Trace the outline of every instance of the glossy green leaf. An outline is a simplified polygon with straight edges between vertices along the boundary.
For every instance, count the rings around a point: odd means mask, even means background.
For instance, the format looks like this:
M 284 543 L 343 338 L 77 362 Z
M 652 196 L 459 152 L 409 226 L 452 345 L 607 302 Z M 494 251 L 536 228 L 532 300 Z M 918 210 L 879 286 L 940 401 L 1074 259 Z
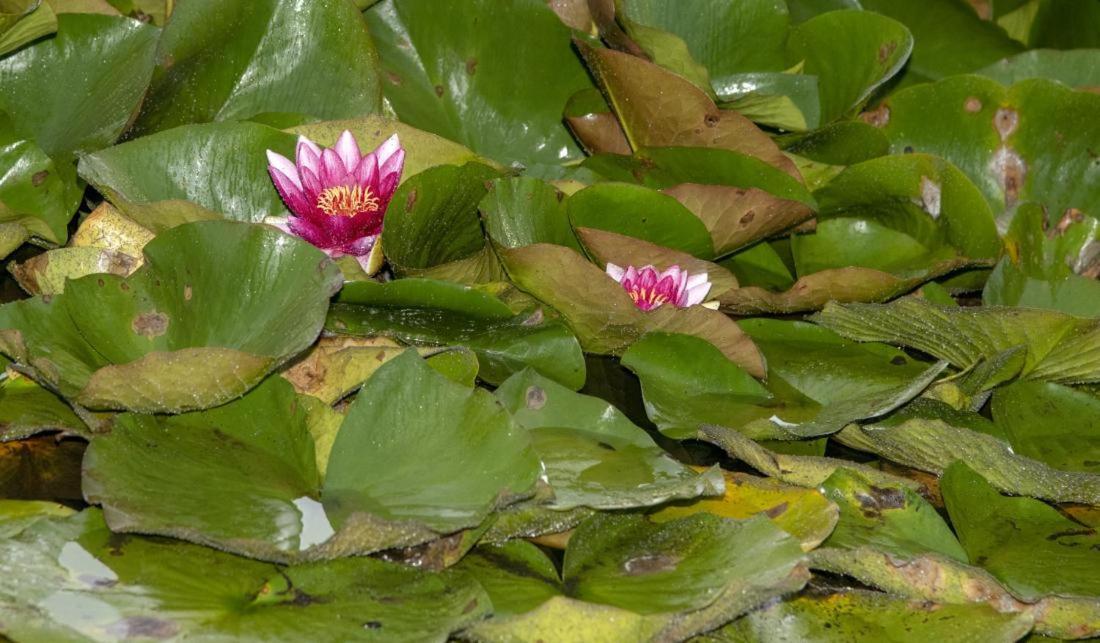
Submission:
M 945 471 L 941 485 L 947 509 L 964 548 L 975 563 L 988 570 L 1022 598 L 1032 600 L 1047 594 L 1100 596 L 1100 579 L 1093 572 L 1100 560 L 1100 536 L 1040 501 L 1028 498 L 1010 498 L 1002 496 L 983 478 L 962 462 L 956 462 Z
M 877 486 L 854 471 L 840 468 L 821 484 L 821 491 L 840 508 L 840 519 L 835 529 L 822 546 L 852 549 L 870 547 L 902 559 L 910 558 L 930 552 L 936 552 L 964 563 L 968 562 L 966 554 L 945 522 L 930 503 L 910 489 L 899 486 Z
M 590 81 L 570 45 L 570 31 L 541 0 L 520 0 L 503 4 L 492 0 L 477 0 L 472 4 L 441 4 L 432 0 L 384 0 L 365 12 L 372 36 L 380 52 L 385 79 L 382 89 L 401 121 L 467 145 L 476 152 L 506 164 L 556 163 L 581 157 L 581 153 L 561 121 L 562 108 L 573 93 L 590 86 Z M 523 33 L 524 47 L 516 47 L 515 34 Z
M 413 345 L 434 344 L 467 347 L 475 352 L 481 365 L 480 377 L 497 385 L 511 375 L 529 366 L 543 374 L 573 389 L 581 388 L 585 379 L 583 359 L 577 340 L 560 322 L 543 318 L 539 311 L 530 311 L 517 315 L 501 301 L 487 292 L 448 282 L 424 279 L 403 279 L 384 284 L 361 282 L 348 285 L 330 312 L 327 325 L 330 330 L 341 334 L 387 336 Z
M 88 429 L 71 408 L 55 395 L 32 380 L 9 371 L 4 373 L 0 388 L 0 441 L 23 438 L 45 431 L 59 431 L 81 435 L 85 434 Z
M 902 86 L 941 79 L 953 75 L 969 73 L 1022 51 L 1023 47 L 990 21 L 980 19 L 972 6 L 951 0 L 861 0 L 862 8 L 888 16 L 904 24 L 914 37 L 913 54 L 901 76 Z
M 984 418 L 972 413 L 955 411 L 941 402 L 920 400 L 886 418 L 847 427 L 835 436 L 837 440 L 847 446 L 872 453 L 889 460 L 939 475 L 957 460 L 965 461 L 999 489 L 1014 494 L 1027 495 L 1059 502 L 1075 502 L 1094 504 L 1100 501 L 1100 474 L 1056 469 L 1038 460 L 1015 453 L 1012 445 L 1001 437 L 997 427 Z
M 913 47 L 913 37 L 904 25 L 889 18 L 869 12 L 846 10 L 821 14 L 793 27 L 787 43 L 787 66 L 803 64 L 802 73 L 818 76 L 821 122 L 828 123 L 844 115 L 867 99 L 876 88 L 896 74 L 906 62 Z
M 1035 382 L 1020 382 L 996 390 L 993 396 L 992 409 L 994 420 L 1004 432 L 1004 437 L 1016 454 L 1037 460 L 1058 469 L 1068 471 L 1082 471 L 1100 474 L 1100 398 L 1089 392 L 1055 384 Z
M 615 408 L 601 399 L 578 394 L 529 370 L 515 375 L 498 388 L 495 395 L 518 423 L 530 431 L 534 448 L 546 468 L 546 476 L 555 495 L 551 507 L 564 510 L 583 505 L 597 509 L 618 509 L 653 505 L 671 500 L 719 494 L 723 488 L 720 474 L 714 468 L 700 475 L 678 462 L 665 452 L 641 429 L 633 424 Z
M 58 34 L 24 49 L 0 61 L 0 84 L 6 88 L 0 98 L 0 110 L 9 114 L 17 131 L 24 137 L 34 141 L 45 153 L 61 162 L 71 162 L 72 155 L 93 152 L 114 143 L 139 105 L 151 75 L 158 30 L 132 20 L 107 16 L 66 14 L 58 17 Z
M 926 604 L 916 605 L 912 602 L 882 593 L 859 590 L 850 590 L 840 593 L 821 595 L 804 595 L 791 600 L 773 604 L 752 613 L 700 640 L 706 643 L 741 641 L 755 641 L 763 643 L 809 640 L 834 643 L 871 639 L 885 643 L 904 643 L 914 640 L 934 640 L 946 643 L 974 643 L 991 640 L 1013 641 L 1025 636 L 1032 628 L 1032 620 L 1027 614 L 1005 614 L 991 606 Z
M 293 113 L 316 119 L 347 118 L 377 112 L 381 106 L 381 90 L 377 59 L 366 26 L 355 8 L 339 0 L 322 0 L 305 4 L 284 0 L 194 0 L 176 5 L 157 45 L 157 68 L 150 90 L 130 136 L 138 136 L 186 124 L 247 119 L 272 112 Z
M 1100 144 L 1100 127 L 1092 116 L 1100 103 L 1100 96 L 1072 90 L 1061 84 L 1039 79 L 1025 80 L 1007 89 L 994 80 L 972 76 L 961 76 L 900 91 L 883 104 L 884 131 L 890 139 L 892 153 L 913 151 L 936 154 L 964 171 L 984 194 L 997 215 L 1019 203 L 1032 200 L 1045 206 L 1054 220 L 1073 207 L 1092 216 L 1100 212 L 1097 194 L 1086 187 L 1094 182 L 1100 170 L 1089 150 Z
M 703 222 L 674 198 L 642 186 L 617 183 L 600 183 L 581 190 L 569 197 L 565 207 L 574 226 L 604 230 L 630 236 L 706 259 L 713 257 L 715 250 L 708 229 Z
M 488 192 L 479 205 L 486 232 L 495 243 L 507 248 L 521 247 L 535 243 L 552 243 L 570 247 L 579 251 L 580 247 L 570 225 L 564 203 L 565 195 L 556 188 L 545 181 L 527 176 L 493 179 Z
M 71 640 L 181 637 L 212 640 L 300 641 L 304 638 L 444 641 L 453 632 L 484 617 L 490 607 L 487 595 L 468 576 L 452 573 L 434 573 L 364 557 L 285 568 L 189 544 L 112 534 L 96 509 L 69 517 L 38 521 L 13 538 L 0 541 L 0 614 L 5 615 L 0 633 L 18 640 Z
M 1007 85 L 1034 78 L 1041 78 L 1060 82 L 1077 89 L 1086 89 L 1100 86 L 1100 49 L 1081 49 L 1064 51 L 1048 49 L 1035 49 L 1004 58 L 974 72 L 975 74 L 988 77 L 1001 83 Z
M 0 55 L 7 54 L 40 37 L 54 32 L 57 28 L 57 17 L 46 0 L 8 0 L 0 5 Z
M 524 613 L 536 608 L 550 598 L 561 595 L 562 589 L 558 572 L 552 560 L 535 545 L 523 540 L 512 540 L 499 545 L 482 545 L 477 547 L 458 564 L 457 568 L 471 575 L 484 589 L 492 601 L 493 614 L 498 617 Z
M 492 510 L 529 494 L 542 469 L 528 436 L 490 394 L 481 389 L 470 389 L 445 379 L 410 351 L 382 367 L 371 377 L 354 402 L 332 448 L 322 494 L 323 505 L 337 531 L 375 516 L 396 525 L 421 524 L 437 532 L 448 533 L 480 524 Z M 448 453 L 445 459 L 424 458 L 423 453 Z
M 91 275 L 69 282 L 64 293 L 49 300 L 38 298 L 9 304 L 0 309 L 0 338 L 4 352 L 70 399 L 86 407 L 158 412 L 208 408 L 242 395 L 273 369 L 313 343 L 322 326 L 328 298 L 341 286 L 337 269 L 319 250 L 270 228 L 226 221 L 209 221 L 183 225 L 164 232 L 145 247 L 145 265 L 130 277 Z
M 68 237 L 67 224 L 79 204 L 83 191 L 70 164 L 53 160 L 33 142 L 18 135 L 10 118 L 0 112 L 0 167 L 8 168 L 0 180 L 0 223 L 3 227 L 3 241 L 0 245 L 0 255 L 5 256 L 33 235 L 44 242 L 54 244 L 64 242 Z
M 829 304 L 813 320 L 848 338 L 858 341 L 878 341 L 915 348 L 963 369 L 967 369 L 1004 351 L 1019 346 L 1026 346 L 1027 358 L 1020 374 L 1020 378 L 1070 383 L 1090 382 L 1100 380 L 1100 353 L 1093 348 L 1100 339 L 1100 322 L 1074 317 L 1058 312 L 1024 308 L 992 307 L 969 308 L 941 307 L 917 298 L 905 298 L 889 304 Z
M 650 312 L 640 311 L 622 288 L 602 270 L 568 248 L 546 244 L 538 244 L 503 252 L 502 257 L 510 276 L 518 286 L 559 311 L 586 351 L 604 354 L 619 354 L 648 331 L 678 332 L 694 335 L 710 342 L 728 358 L 755 376 L 763 376 L 764 366 L 758 350 L 733 322 L 720 313 L 698 306 L 681 309 L 666 306 Z
M 395 266 L 406 269 L 426 269 L 469 257 L 484 248 L 485 241 L 477 209 L 479 203 L 486 194 L 488 181 L 498 176 L 497 171 L 478 163 L 469 163 L 463 166 L 442 166 L 431 168 L 408 179 L 396 192 L 387 210 L 382 240 L 386 255 Z
M 1041 207 L 1029 203 L 1018 207 L 1005 240 L 1007 252 L 993 271 L 982 293 L 982 302 L 987 305 L 1006 305 L 1048 309 L 1085 317 L 1100 317 L 1100 281 L 1078 274 L 1091 268 L 1094 249 L 1100 241 L 1100 220 L 1077 213 L 1065 215 L 1053 230 L 1047 230 L 1046 213 Z

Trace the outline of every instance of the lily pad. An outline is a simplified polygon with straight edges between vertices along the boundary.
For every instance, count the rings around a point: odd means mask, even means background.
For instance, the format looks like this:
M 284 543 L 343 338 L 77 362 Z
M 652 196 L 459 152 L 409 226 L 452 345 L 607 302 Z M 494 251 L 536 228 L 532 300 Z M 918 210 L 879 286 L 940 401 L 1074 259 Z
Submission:
M 1006 350 L 1020 346 L 1026 347 L 1027 356 L 1019 374 L 1020 378 L 1069 383 L 1100 381 L 1100 352 L 1092 350 L 1100 339 L 1100 321 L 1074 317 L 1058 312 L 1024 308 L 986 307 L 968 309 L 938 306 L 917 298 L 905 298 L 889 304 L 829 304 L 813 321 L 855 341 L 879 341 L 917 349 L 966 370 L 981 361 L 991 359 Z
M 385 96 L 402 121 L 459 142 L 481 154 L 505 164 L 556 163 L 577 159 L 582 154 L 561 122 L 562 108 L 572 94 L 592 85 L 570 45 L 570 31 L 541 0 L 522 0 L 505 4 L 490 0 L 480 0 L 464 5 L 441 4 L 432 0 L 384 0 L 365 12 L 371 34 L 381 54 Z M 524 46 L 516 48 L 514 35 L 524 33 Z
M 1100 475 L 1100 398 L 1089 392 L 1051 383 L 1021 382 L 995 390 L 991 407 L 996 424 L 1004 431 L 1004 437 L 1016 454 L 1037 460 L 1060 470 L 1089 472 Z
M 726 486 L 724 497 L 718 498 L 707 498 L 670 504 L 649 515 L 652 520 L 659 522 L 703 512 L 726 518 L 745 519 L 757 514 L 763 514 L 788 533 L 798 538 L 804 551 L 808 551 L 820 545 L 834 529 L 838 516 L 838 507 L 817 490 L 785 484 L 770 478 L 763 478 L 736 472 L 722 471 Z
M 163 233 L 145 247 L 145 265 L 130 277 L 91 275 L 69 282 L 63 295 L 11 303 L 0 309 L 3 351 L 70 400 L 90 408 L 163 412 L 212 407 L 241 395 L 279 365 L 311 344 L 321 329 L 328 298 L 340 285 L 337 268 L 312 246 L 267 227 L 224 221 L 187 224 Z
M 1100 96 L 1074 91 L 1061 84 L 1039 79 L 1026 80 L 1007 88 L 990 79 L 973 76 L 959 76 L 897 92 L 879 108 L 893 152 L 914 151 L 934 154 L 949 161 L 965 172 L 986 197 L 996 215 L 1028 200 L 1045 205 L 1055 220 L 1074 208 L 1087 214 L 1100 215 L 1100 204 L 1094 191 L 1085 188 L 1100 177 L 1100 170 L 1089 151 L 1098 145 L 1100 129 L 1092 115 L 1100 104 Z
M 1057 81 L 1077 89 L 1085 89 L 1100 86 L 1100 51 L 1093 49 L 1059 50 L 1050 49 L 1034 49 L 1001 59 L 973 73 L 988 77 L 1003 84 L 1008 85 L 1032 78 L 1041 78 Z
M 40 37 L 54 32 L 57 28 L 57 17 L 46 0 L 13 0 L 0 7 L 0 55 L 5 55 Z
M 598 509 L 620 509 L 653 505 L 672 500 L 722 493 L 722 479 L 715 468 L 700 474 L 678 462 L 660 448 L 643 430 L 632 423 L 615 408 L 601 399 L 578 394 L 528 369 L 511 377 L 496 390 L 495 395 L 519 424 L 530 431 L 534 448 L 546 468 L 546 476 L 555 495 L 550 507 L 561 510 L 582 506 Z
M 946 505 L 960 540 L 972 560 L 988 570 L 1021 598 L 1033 600 L 1047 594 L 1100 596 L 1100 580 L 1092 571 L 1100 561 L 1100 536 L 1061 514 L 1054 508 L 1032 498 L 1004 498 L 985 480 L 961 461 L 948 467 L 941 484 Z
M 4 373 L 0 388 L 0 441 L 25 438 L 44 431 L 59 431 L 80 435 L 86 434 L 88 428 L 65 402 L 49 391 L 30 379 L 9 371 Z
M 502 257 L 510 276 L 519 287 L 558 310 L 572 329 L 586 351 L 607 354 L 619 354 L 648 331 L 682 332 L 705 339 L 716 347 L 728 358 L 755 376 L 763 376 L 764 366 L 758 350 L 731 320 L 719 313 L 699 306 L 683 309 L 664 307 L 648 313 L 638 310 L 624 290 L 601 270 L 570 249 L 547 244 L 537 244 L 526 247 L 504 251 Z
M 329 330 L 342 334 L 390 337 L 412 345 L 462 346 L 475 351 L 481 364 L 480 377 L 498 385 L 513 374 L 529 367 L 573 389 L 579 389 L 586 379 L 583 358 L 577 340 L 561 322 L 545 318 L 538 310 L 516 314 L 504 303 L 488 292 L 444 281 L 410 278 L 383 284 L 364 282 L 348 285 L 332 308 L 326 325 Z
M 0 613 L 4 614 L 2 634 L 19 639 L 81 640 L 105 636 L 112 638 L 145 638 L 184 637 L 210 639 L 246 637 L 270 641 L 296 641 L 308 638 L 445 641 L 451 633 L 484 617 L 490 602 L 477 583 L 462 574 L 429 572 L 368 558 L 355 558 L 286 568 L 184 543 L 111 534 L 95 509 L 68 517 L 38 520 L 15 537 L 0 542 L 2 577 L 0 584 Z
M 959 643 L 980 640 L 1018 640 L 1031 630 L 1032 618 L 1025 613 L 1005 614 L 988 605 L 955 605 L 931 604 L 915 605 L 910 601 L 882 593 L 859 590 L 849 590 L 842 593 L 800 596 L 792 600 L 773 604 L 749 614 L 720 630 L 702 638 L 700 642 L 713 643 L 751 640 L 761 643 L 775 643 L 794 640 L 809 640 L 840 643 L 848 641 L 872 639 L 885 643 L 904 643 L 915 639 Z
M 854 471 L 840 469 L 832 474 L 821 486 L 822 493 L 840 508 L 840 519 L 836 528 L 822 546 L 853 549 L 869 547 L 886 552 L 900 559 L 912 558 L 930 552 L 935 552 L 964 563 L 968 562 L 966 554 L 945 522 L 932 505 L 912 490 L 901 486 L 877 486 Z
M 300 114 L 303 119 L 338 119 L 374 113 L 381 108 L 381 88 L 377 60 L 366 25 L 354 7 L 339 0 L 321 0 L 304 5 L 288 0 L 197 0 L 175 6 L 156 48 L 157 69 L 137 121 L 131 129 L 130 136 L 144 135 L 185 124 L 246 119 L 273 112 Z
M 552 185 L 539 179 L 527 176 L 494 179 L 491 183 L 488 192 L 479 205 L 480 210 L 487 234 L 496 244 L 507 248 L 520 247 L 536 243 L 552 243 L 569 247 L 579 251 L 580 247 L 570 225 L 564 202 L 565 195 Z
M 65 14 L 58 16 L 58 34 L 0 60 L 0 84 L 6 88 L 0 100 L 0 111 L 6 111 L 22 136 L 35 142 L 45 153 L 59 162 L 71 163 L 75 154 L 93 152 L 113 144 L 138 107 L 153 70 L 153 53 L 157 37 L 157 29 L 126 18 L 85 14 Z
M 578 47 L 609 100 L 633 149 L 652 147 L 687 146 L 722 148 L 758 158 L 799 179 L 794 163 L 785 157 L 773 141 L 750 121 L 736 112 L 720 110 L 704 92 L 687 80 L 640 58 L 608 49 L 594 48 L 578 43 Z

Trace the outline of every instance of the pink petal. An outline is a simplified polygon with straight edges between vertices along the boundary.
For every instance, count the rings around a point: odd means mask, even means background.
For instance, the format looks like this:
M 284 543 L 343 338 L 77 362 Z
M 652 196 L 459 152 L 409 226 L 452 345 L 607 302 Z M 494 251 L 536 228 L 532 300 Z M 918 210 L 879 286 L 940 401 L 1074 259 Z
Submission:
M 384 166 L 391 157 L 398 151 L 403 151 L 399 141 L 398 135 L 395 133 L 385 141 L 378 146 L 372 153 L 378 158 L 378 162 L 380 166 Z
M 361 157 L 359 146 L 353 134 L 348 130 L 344 130 L 337 141 L 334 147 L 337 154 L 343 162 L 346 172 L 350 174 L 355 172 L 356 168 L 360 163 Z
M 348 172 L 336 151 L 330 148 L 322 150 L 320 166 L 321 166 L 321 172 L 319 176 L 321 183 L 327 188 L 346 184 L 348 181 Z
M 286 205 L 293 213 L 298 214 L 304 213 L 311 209 L 311 204 L 300 187 L 278 169 L 273 166 L 269 168 L 269 173 L 282 199 Z
M 711 288 L 711 284 L 708 280 L 687 288 L 684 299 L 682 303 L 676 303 L 680 307 L 690 307 L 702 303 L 705 299 Z
M 369 154 L 360 160 L 354 174 L 354 179 L 357 184 L 364 188 L 369 188 L 373 194 L 378 195 L 377 184 L 378 174 L 377 159 L 373 154 Z
M 358 239 L 341 247 L 340 250 L 345 254 L 361 257 L 365 259 L 375 244 L 379 235 L 370 235 Z
M 296 165 L 287 158 L 269 149 L 266 152 L 269 163 L 269 171 L 273 168 L 278 170 L 300 190 L 301 186 Z
M 296 148 L 296 161 L 299 168 L 309 168 L 315 175 L 319 175 L 319 160 L 322 152 L 320 148 L 309 139 L 304 136 L 300 136 Z
M 387 201 L 391 198 L 399 183 L 403 169 L 405 157 L 405 152 L 402 148 L 383 162 L 380 161 L 379 174 L 381 178 L 379 179 L 378 194 L 382 200 Z
M 331 248 L 335 246 L 327 232 L 309 221 L 299 217 L 290 217 L 288 221 L 288 228 L 291 233 L 305 240 L 311 244 L 323 250 Z
M 623 268 L 613 263 L 608 263 L 606 267 L 606 273 L 617 282 L 622 283 L 625 272 Z

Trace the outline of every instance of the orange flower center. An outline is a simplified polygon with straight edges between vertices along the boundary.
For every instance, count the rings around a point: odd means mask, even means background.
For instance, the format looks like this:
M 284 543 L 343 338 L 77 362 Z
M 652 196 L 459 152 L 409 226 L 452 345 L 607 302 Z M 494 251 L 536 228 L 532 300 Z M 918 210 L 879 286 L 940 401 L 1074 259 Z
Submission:
M 379 199 L 373 195 L 370 189 L 357 186 L 350 187 L 346 186 L 338 186 L 327 189 L 318 196 L 317 207 L 325 213 L 331 216 L 340 216 L 351 217 L 362 213 L 378 211 L 380 206 Z

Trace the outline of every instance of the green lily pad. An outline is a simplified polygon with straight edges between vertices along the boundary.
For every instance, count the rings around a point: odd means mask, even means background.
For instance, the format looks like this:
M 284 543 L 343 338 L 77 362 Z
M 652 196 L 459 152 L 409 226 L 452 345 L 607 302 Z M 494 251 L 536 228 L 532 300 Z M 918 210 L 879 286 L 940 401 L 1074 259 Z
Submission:
M 1003 84 L 1008 85 L 1032 78 L 1041 78 L 1057 81 L 1078 89 L 1085 89 L 1100 86 L 1100 50 L 1094 49 L 1059 50 L 1051 49 L 1035 49 L 1004 58 L 990 64 L 974 72 L 975 74 L 988 77 Z
M 643 186 L 621 183 L 599 183 L 581 190 L 570 196 L 566 204 L 568 215 L 574 226 L 604 230 L 634 237 L 705 259 L 713 258 L 715 251 L 708 229 L 703 222 L 674 198 Z
M 303 6 L 288 0 L 203 0 L 186 2 L 174 8 L 157 46 L 157 70 L 130 136 L 139 136 L 190 123 L 242 120 L 273 112 L 292 113 L 315 119 L 347 118 L 377 112 L 381 107 L 381 87 L 377 59 L 368 30 L 354 7 L 338 0 L 322 0 Z
M 720 110 L 704 92 L 687 80 L 640 58 L 608 49 L 590 47 L 578 42 L 577 46 L 609 100 L 632 148 L 683 146 L 722 148 L 757 158 L 784 171 L 798 179 L 798 170 L 769 137 L 746 118 L 735 112 Z
M 70 640 L 180 637 L 213 640 L 225 638 L 272 641 L 299 641 L 306 638 L 445 641 L 449 634 L 483 618 L 489 608 L 488 597 L 470 577 L 452 572 L 434 573 L 368 558 L 354 558 L 285 568 L 185 543 L 111 534 L 96 509 L 72 516 L 37 521 L 15 537 L 0 541 L 2 577 L 0 588 L 1 633 L 19 640 Z
M 877 486 L 854 471 L 841 469 L 832 474 L 821 486 L 822 493 L 840 507 L 840 519 L 836 528 L 822 546 L 853 549 L 868 547 L 887 552 L 900 559 L 912 558 L 930 552 L 936 552 L 964 563 L 968 562 L 966 554 L 945 522 L 932 505 L 912 490 L 901 486 Z
M 67 404 L 57 396 L 30 379 L 9 372 L 4 374 L 0 386 L 0 441 L 17 440 L 45 431 L 58 431 L 79 435 L 86 435 L 88 428 Z
M 1089 472 L 1100 475 L 1100 398 L 1089 392 L 1051 383 L 1031 382 L 1020 382 L 994 390 L 992 405 L 993 416 L 996 423 L 1004 432 L 1004 436 L 1016 454 L 1037 460 L 1060 470 Z
M 821 313 L 814 316 L 814 321 L 848 338 L 858 341 L 877 341 L 915 348 L 962 369 L 968 369 L 1005 351 L 1020 346 L 1026 347 L 1027 356 L 1018 377 L 1065 383 L 1080 383 L 1100 380 L 1100 352 L 1094 351 L 1093 346 L 1100 341 L 1100 321 L 1073 317 L 1062 313 L 1034 309 L 1002 307 L 963 308 L 938 306 L 921 299 L 910 297 L 887 304 L 828 304 Z
M 1100 317 L 1100 281 L 1078 274 L 1091 268 L 1094 249 L 1100 241 L 1100 220 L 1077 213 L 1066 216 L 1051 230 L 1046 230 L 1046 212 L 1040 207 L 1031 203 L 1022 205 L 1017 209 L 1005 239 L 1007 252 L 992 272 L 982 294 L 984 305 L 1020 306 L 1055 310 L 1078 316 Z
M 1029 200 L 1046 206 L 1053 220 L 1072 208 L 1095 216 L 1100 213 L 1100 203 L 1095 192 L 1087 189 L 1100 174 L 1090 151 L 1099 145 L 1100 131 L 1093 116 L 1100 102 L 1100 96 L 1072 90 L 1058 83 L 1039 79 L 1021 81 L 1008 89 L 993 80 L 972 76 L 960 76 L 900 91 L 882 104 L 883 130 L 890 139 L 892 152 L 913 151 L 931 153 L 948 160 L 969 176 L 998 214 Z
M 749 614 L 714 633 L 700 639 L 701 643 L 718 643 L 728 641 L 756 641 L 760 643 L 776 643 L 795 640 L 808 640 L 836 643 L 873 639 L 882 643 L 903 643 L 914 640 L 932 640 L 955 643 L 982 640 L 1019 640 L 1032 629 L 1032 618 L 1025 613 L 1005 614 L 988 605 L 915 604 L 910 601 L 882 593 L 859 590 L 850 590 L 839 593 L 824 595 L 806 595 L 773 604 Z
M 493 0 L 477 0 L 472 5 L 442 5 L 432 0 L 386 0 L 371 7 L 365 14 L 374 40 L 381 53 L 385 96 L 403 122 L 445 136 L 502 163 L 557 163 L 581 157 L 580 151 L 561 122 L 562 108 L 573 93 L 592 85 L 570 45 L 570 31 L 541 0 L 524 0 L 503 5 Z M 524 33 L 524 46 L 517 49 L 514 34 Z M 538 77 L 539 83 L 527 82 Z
M 1100 580 L 1093 571 L 1100 562 L 1100 536 L 1040 501 L 1028 498 L 1009 498 L 1001 496 L 989 483 L 962 462 L 956 462 L 945 471 L 941 485 L 947 509 L 964 548 L 975 563 L 988 570 L 1021 598 L 1032 601 L 1046 594 L 1100 596 Z
M 0 308 L 2 350 L 70 400 L 90 408 L 163 412 L 212 407 L 241 395 L 279 365 L 309 346 L 320 332 L 329 296 L 340 286 L 338 270 L 319 250 L 270 228 L 226 221 L 209 221 L 183 225 L 164 232 L 145 247 L 145 265 L 130 277 L 91 275 L 69 282 L 63 294 L 12 303 Z
M 337 530 L 375 516 L 398 525 L 423 525 L 436 532 L 447 533 L 478 525 L 495 509 L 529 494 L 542 469 L 528 437 L 489 393 L 480 389 L 471 390 L 438 374 L 411 351 L 380 368 L 360 391 L 333 446 L 321 499 Z M 448 453 L 444 459 L 424 459 L 423 453 Z
M 326 327 L 335 333 L 391 337 L 413 345 L 431 344 L 467 347 L 475 352 L 481 365 L 480 377 L 497 385 L 528 366 L 572 389 L 579 389 L 586 379 L 583 358 L 578 341 L 561 322 L 544 318 L 539 311 L 529 311 L 517 315 L 503 302 L 485 291 L 444 281 L 410 278 L 396 280 L 386 284 L 359 282 L 346 286 L 338 302 L 332 306 Z
M 726 518 L 743 519 L 762 513 L 778 526 L 799 540 L 804 551 L 812 550 L 823 542 L 830 534 L 836 525 L 838 517 L 838 507 L 820 492 L 814 489 L 785 484 L 774 479 L 758 477 L 742 473 L 722 471 L 726 486 L 725 493 L 722 498 L 704 498 L 696 500 L 669 504 L 650 514 L 651 519 L 659 522 L 703 512 Z
M 564 194 L 552 185 L 542 180 L 528 176 L 495 179 L 491 182 L 487 193 L 478 206 L 488 235 L 497 244 L 506 248 L 520 247 L 536 243 L 552 243 L 569 247 L 579 251 L 580 247 L 570 225 L 564 202 Z
M 176 416 L 121 415 L 110 433 L 94 441 L 85 463 L 85 492 L 89 500 L 102 503 L 111 529 L 173 536 L 255 557 L 279 561 L 324 559 L 419 544 L 481 523 L 493 509 L 528 494 L 541 468 L 526 436 L 486 392 L 452 383 L 410 351 L 387 362 L 367 381 L 329 446 L 323 486 L 311 430 L 315 412 L 282 378 L 272 378 L 240 400 L 215 409 Z M 450 453 L 451 469 L 419 456 L 432 443 Z M 405 408 L 430 398 L 435 419 L 409 415 Z M 215 465 L 203 459 L 213 448 L 222 454 Z M 162 501 L 169 492 L 177 499 L 169 505 Z M 419 439 L 408 438 L 419 427 L 423 434 Z
M 456 568 L 472 575 L 485 590 L 492 602 L 493 614 L 497 617 L 521 614 L 536 608 L 551 598 L 562 595 L 562 583 L 553 561 L 535 545 L 523 540 L 512 540 L 502 544 L 478 546 L 459 562 Z
M 485 241 L 477 211 L 478 204 L 487 192 L 486 182 L 498 176 L 497 171 L 478 163 L 469 163 L 463 166 L 440 166 L 429 169 L 408 179 L 396 192 L 387 211 L 382 237 L 382 242 L 387 256 L 398 269 L 426 269 L 470 257 L 485 247 Z
M 777 292 L 758 286 L 745 286 L 727 291 L 718 298 L 722 309 L 734 314 L 748 315 L 804 312 L 820 310 L 830 302 L 842 303 L 886 301 L 910 292 L 933 279 L 944 276 L 972 265 L 967 259 L 953 258 L 934 263 L 926 269 L 915 271 L 909 276 L 902 277 L 879 270 L 857 267 L 847 267 L 824 270 L 801 277 L 785 291 Z
M 965 175 L 949 163 L 928 155 L 910 154 L 882 157 L 851 166 L 814 194 L 818 204 L 818 231 L 811 235 L 798 235 L 792 238 L 792 250 L 799 275 L 856 265 L 903 275 L 907 271 L 944 258 L 940 252 L 946 247 L 954 248 L 955 253 L 974 259 L 994 260 L 1000 255 L 1001 245 L 993 215 L 980 192 Z M 846 237 L 846 242 L 837 247 L 836 242 L 840 235 Z
M 848 113 L 869 97 L 874 90 L 896 74 L 906 62 L 913 47 L 913 37 L 902 23 L 874 13 L 851 10 L 843 10 L 821 14 L 791 28 L 787 45 L 788 67 L 803 62 L 803 73 L 818 76 L 821 122 L 828 123 Z
M 534 448 L 546 468 L 546 476 L 554 493 L 551 508 L 565 510 L 584 505 L 595 509 L 620 509 L 653 505 L 672 500 L 719 494 L 723 488 L 720 474 L 715 468 L 699 474 L 669 456 L 640 428 L 602 399 L 578 394 L 528 369 L 511 377 L 496 390 L 495 395 L 518 423 L 530 431 Z
M 987 420 L 973 413 L 955 411 L 941 402 L 930 400 L 918 400 L 890 417 L 845 428 L 835 438 L 846 446 L 870 452 L 897 463 L 938 474 L 944 471 L 956 460 L 965 461 L 998 488 L 1010 493 L 1037 497 L 1059 502 L 1075 502 L 1094 504 L 1100 502 L 1100 474 L 1056 469 L 1038 460 L 1015 453 L 1011 444 L 1000 437 L 998 429 Z
M 14 51 L 26 44 L 57 30 L 57 17 L 46 0 L 11 0 L 0 6 L 0 56 Z
M 839 121 L 803 135 L 793 135 L 784 139 L 785 150 L 817 162 L 844 166 L 856 164 L 886 155 L 889 150 L 889 142 L 879 129 L 861 121 Z
M 969 73 L 1022 51 L 1023 47 L 990 21 L 982 20 L 971 6 L 950 0 L 860 0 L 864 9 L 885 15 L 904 24 L 914 37 L 913 53 L 906 67 L 900 75 L 900 86 L 938 80 L 948 76 Z
M 0 239 L 0 255 L 5 256 L 33 235 L 48 245 L 63 243 L 68 237 L 67 224 L 79 204 L 83 192 L 71 164 L 53 160 L 33 142 L 16 133 L 11 119 L 0 112 L 0 166 L 10 168 L 0 179 L 0 225 L 4 228 Z
M 764 366 L 758 350 L 731 320 L 720 313 L 698 306 L 682 309 L 667 306 L 647 313 L 637 309 L 622 287 L 598 268 L 570 249 L 548 244 L 537 244 L 501 252 L 510 276 L 519 287 L 556 309 L 572 329 L 586 351 L 604 354 L 619 354 L 648 331 L 682 332 L 705 339 L 721 350 L 724 355 L 754 376 L 763 376 Z
M 766 417 L 772 413 L 773 394 L 742 368 L 728 359 L 715 346 L 704 340 L 690 335 L 650 332 L 633 344 L 622 356 L 622 364 L 633 372 L 640 380 L 648 417 L 665 435 L 677 439 L 694 438 L 701 423 L 709 423 L 738 427 L 760 417 Z
M 7 112 L 21 136 L 34 141 L 47 154 L 59 162 L 70 163 L 74 154 L 93 152 L 114 143 L 138 107 L 152 73 L 157 30 L 132 20 L 109 16 L 64 14 L 58 17 L 58 34 L 0 60 L 0 84 L 6 88 L 0 100 L 0 111 Z

